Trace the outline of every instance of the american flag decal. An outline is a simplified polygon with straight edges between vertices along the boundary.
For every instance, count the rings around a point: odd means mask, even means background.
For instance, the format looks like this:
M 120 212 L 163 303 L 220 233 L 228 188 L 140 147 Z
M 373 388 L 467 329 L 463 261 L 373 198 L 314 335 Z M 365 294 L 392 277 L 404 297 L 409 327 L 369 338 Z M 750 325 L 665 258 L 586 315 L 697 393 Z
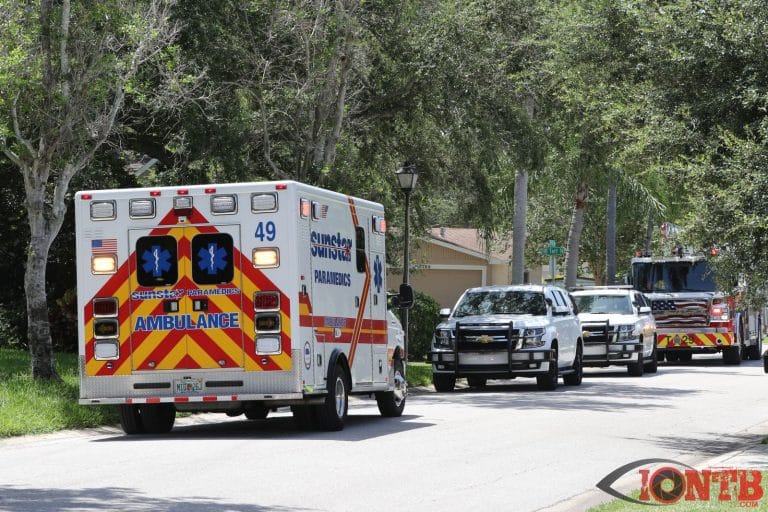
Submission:
M 683 326 L 689 327 L 700 326 L 704 327 L 708 325 L 709 319 L 709 304 L 707 300 L 686 299 L 653 300 L 652 305 L 653 313 L 658 327 Z
M 112 254 L 117 252 L 117 239 L 95 239 L 91 241 L 91 251 L 93 255 L 104 254 Z

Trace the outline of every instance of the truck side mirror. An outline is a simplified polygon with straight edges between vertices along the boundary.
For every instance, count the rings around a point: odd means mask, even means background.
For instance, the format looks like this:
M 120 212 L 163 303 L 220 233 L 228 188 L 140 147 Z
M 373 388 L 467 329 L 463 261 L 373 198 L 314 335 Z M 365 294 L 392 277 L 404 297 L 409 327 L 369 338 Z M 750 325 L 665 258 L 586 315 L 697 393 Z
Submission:
M 441 320 L 445 320 L 449 318 L 451 313 L 451 309 L 449 308 L 441 308 L 439 311 L 439 317 Z

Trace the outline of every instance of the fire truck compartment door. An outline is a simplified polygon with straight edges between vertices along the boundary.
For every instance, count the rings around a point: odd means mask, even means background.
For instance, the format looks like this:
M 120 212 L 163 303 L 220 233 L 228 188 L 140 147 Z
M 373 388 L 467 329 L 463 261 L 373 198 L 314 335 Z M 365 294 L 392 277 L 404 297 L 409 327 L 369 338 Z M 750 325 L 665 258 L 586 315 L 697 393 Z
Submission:
M 239 257 L 240 234 L 238 225 L 224 225 L 212 227 L 172 227 L 168 229 L 130 230 L 129 236 L 132 252 L 130 263 L 131 358 L 133 371 L 150 371 L 176 369 L 193 370 L 197 369 L 240 368 L 244 366 L 243 335 L 243 305 Z

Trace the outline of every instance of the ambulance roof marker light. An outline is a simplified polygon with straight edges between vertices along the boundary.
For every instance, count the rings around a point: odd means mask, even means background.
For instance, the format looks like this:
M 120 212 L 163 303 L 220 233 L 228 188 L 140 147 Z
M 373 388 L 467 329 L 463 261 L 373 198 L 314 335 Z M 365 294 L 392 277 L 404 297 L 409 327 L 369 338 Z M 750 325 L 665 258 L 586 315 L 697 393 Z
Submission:
M 283 183 L 278 183 L 275 188 L 277 189 L 275 190 L 287 190 L 287 184 Z
M 212 187 L 207 187 L 209 188 L 205 188 L 205 193 L 207 194 L 211 194 L 216 193 L 216 188 Z
M 153 197 L 157 197 L 161 196 L 161 191 L 157 190 L 154 190 L 150 191 L 150 196 Z
M 177 194 L 180 195 L 187 195 L 189 194 L 189 190 L 187 189 L 179 189 L 178 191 L 177 189 Z
M 82 194 L 81 197 L 82 200 L 89 200 L 93 198 L 92 194 Z

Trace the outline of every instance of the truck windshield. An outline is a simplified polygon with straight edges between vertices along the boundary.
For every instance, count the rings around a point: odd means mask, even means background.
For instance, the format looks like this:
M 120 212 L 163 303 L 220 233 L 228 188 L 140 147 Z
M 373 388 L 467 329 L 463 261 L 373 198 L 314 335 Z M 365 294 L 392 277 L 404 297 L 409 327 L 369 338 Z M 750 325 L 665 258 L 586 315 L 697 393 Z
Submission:
M 633 263 L 633 280 L 635 289 L 644 292 L 688 292 L 717 291 L 717 286 L 714 280 L 714 274 L 705 260 L 695 262 L 685 261 L 663 262 L 641 262 Z
M 546 304 L 543 293 L 527 291 L 479 291 L 466 293 L 455 309 L 453 317 L 463 317 L 473 315 L 516 314 L 546 315 Z
M 575 299 L 579 312 L 583 313 L 602 314 L 630 314 L 633 312 L 629 297 L 624 295 L 575 295 Z

